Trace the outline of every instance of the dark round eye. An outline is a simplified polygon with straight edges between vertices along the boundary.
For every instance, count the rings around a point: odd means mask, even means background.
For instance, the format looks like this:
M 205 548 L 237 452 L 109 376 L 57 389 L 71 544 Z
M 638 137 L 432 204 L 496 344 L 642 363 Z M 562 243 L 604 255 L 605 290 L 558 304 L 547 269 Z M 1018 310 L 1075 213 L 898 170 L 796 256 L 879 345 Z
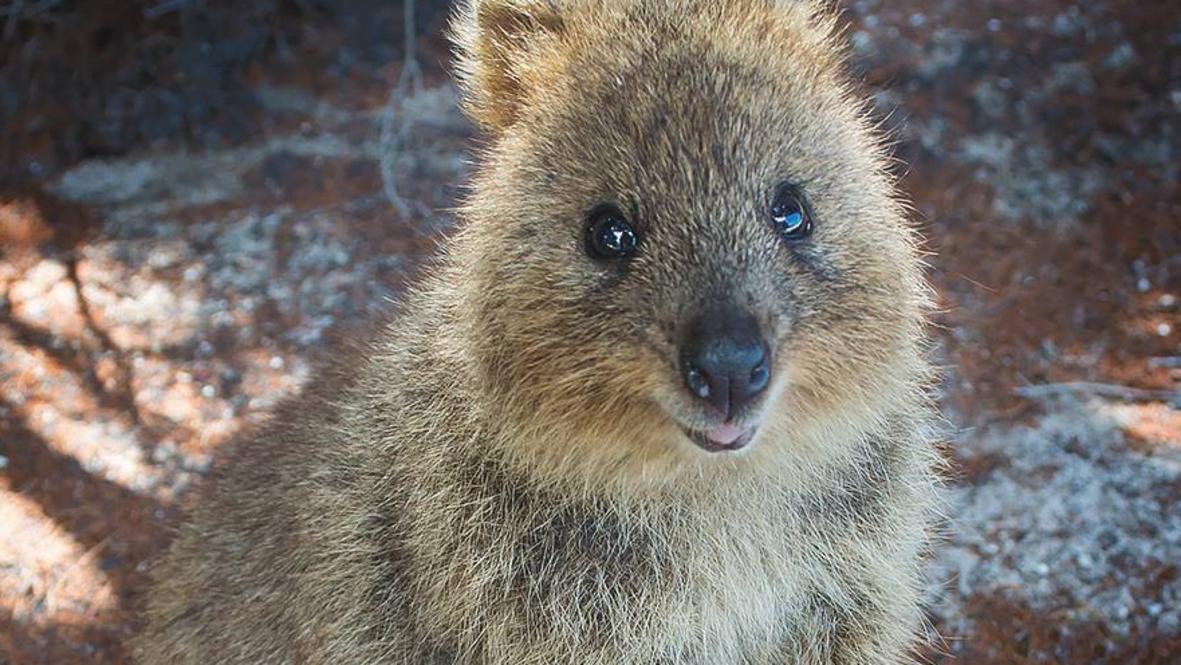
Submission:
M 784 238 L 788 240 L 796 240 L 804 238 L 810 235 L 813 229 L 813 223 L 808 209 L 798 188 L 789 183 L 782 183 L 776 188 L 770 207 L 770 217 L 773 228 Z
M 620 260 L 632 256 L 637 249 L 638 235 L 619 209 L 609 205 L 596 208 L 589 216 L 586 241 L 588 253 L 594 258 L 602 260 Z

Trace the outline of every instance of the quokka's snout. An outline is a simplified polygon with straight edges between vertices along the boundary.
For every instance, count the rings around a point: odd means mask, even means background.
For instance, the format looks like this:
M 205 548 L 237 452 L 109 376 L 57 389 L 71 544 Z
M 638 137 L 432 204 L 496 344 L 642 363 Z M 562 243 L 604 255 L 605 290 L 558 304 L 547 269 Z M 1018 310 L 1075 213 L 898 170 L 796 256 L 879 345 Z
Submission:
M 709 420 L 718 424 L 708 430 L 689 432 L 694 442 L 709 451 L 739 450 L 749 443 L 757 426 L 752 413 L 771 382 L 773 371 L 773 351 L 755 316 L 745 311 L 731 307 L 714 307 L 694 317 L 687 326 L 679 348 L 679 366 L 687 390 L 701 405 Z

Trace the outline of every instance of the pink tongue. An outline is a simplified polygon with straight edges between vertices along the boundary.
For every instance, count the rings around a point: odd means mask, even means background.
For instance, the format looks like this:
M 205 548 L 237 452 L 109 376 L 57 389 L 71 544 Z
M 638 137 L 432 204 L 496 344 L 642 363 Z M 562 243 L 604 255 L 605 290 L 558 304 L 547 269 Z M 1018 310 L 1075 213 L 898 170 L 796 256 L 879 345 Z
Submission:
M 742 436 L 746 431 L 745 429 L 731 424 L 724 424 L 706 433 L 708 438 L 715 443 L 722 445 L 727 445 L 731 444 Z

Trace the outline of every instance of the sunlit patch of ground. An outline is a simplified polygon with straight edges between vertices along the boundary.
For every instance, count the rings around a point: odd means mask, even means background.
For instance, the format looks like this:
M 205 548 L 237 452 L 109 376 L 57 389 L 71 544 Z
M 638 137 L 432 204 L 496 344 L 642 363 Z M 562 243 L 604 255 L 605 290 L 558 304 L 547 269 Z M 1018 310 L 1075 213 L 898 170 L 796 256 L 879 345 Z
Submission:
M 34 625 L 44 616 L 53 617 L 59 613 L 70 612 L 80 616 L 114 609 L 116 602 L 111 585 L 102 571 L 94 548 L 84 549 L 63 529 L 51 521 L 36 502 L 8 489 L 0 489 L 0 531 L 6 536 L 0 543 L 0 569 L 5 573 L 0 578 L 0 602 L 10 614 L 13 621 Z

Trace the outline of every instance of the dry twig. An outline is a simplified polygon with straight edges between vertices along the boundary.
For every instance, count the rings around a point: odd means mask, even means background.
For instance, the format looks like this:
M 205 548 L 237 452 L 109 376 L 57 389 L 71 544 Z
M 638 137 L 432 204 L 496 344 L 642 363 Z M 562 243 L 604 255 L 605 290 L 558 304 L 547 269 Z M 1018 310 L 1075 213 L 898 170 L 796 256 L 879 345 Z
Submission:
M 396 109 L 404 106 L 406 98 L 419 94 L 422 88 L 422 70 L 416 57 L 415 40 L 415 0 L 405 0 L 404 11 L 404 42 L 405 56 L 402 71 L 396 86 L 391 92 L 381 117 L 380 136 L 381 153 L 380 168 L 384 191 L 390 202 L 404 219 L 410 215 L 410 207 L 397 191 L 395 158 L 408 139 L 411 127 L 409 119 L 403 112 L 400 124 L 396 122 Z
M 1054 397 L 1070 393 L 1083 393 L 1131 402 L 1166 402 L 1181 405 L 1181 391 L 1162 389 L 1144 389 L 1113 384 L 1080 381 L 1024 386 L 1013 389 L 1016 395 L 1032 399 L 1041 399 Z

